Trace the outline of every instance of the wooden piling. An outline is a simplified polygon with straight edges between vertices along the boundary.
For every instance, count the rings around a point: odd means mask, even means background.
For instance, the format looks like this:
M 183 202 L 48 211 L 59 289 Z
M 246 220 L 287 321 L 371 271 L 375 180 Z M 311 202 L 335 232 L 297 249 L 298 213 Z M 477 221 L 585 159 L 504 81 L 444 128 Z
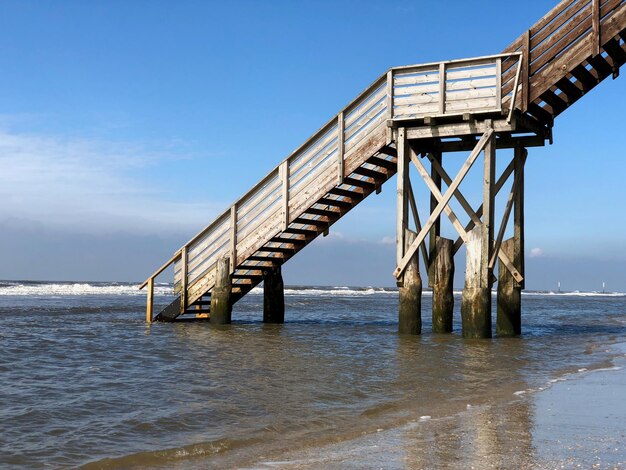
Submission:
M 280 265 L 275 268 L 264 272 L 263 282 L 264 284 L 264 290 L 263 323 L 284 323 L 285 306 L 284 299 L 284 285 Z
M 499 267 L 499 277 L 497 293 L 497 305 L 496 334 L 499 336 L 515 336 L 521 334 L 521 288 L 504 264 L 500 260 Z M 504 252 L 514 263 L 516 269 L 521 270 L 519 253 L 516 253 L 516 240 L 512 238 L 502 242 L 501 248 Z
M 419 270 L 418 255 L 417 251 L 408 264 L 403 276 L 402 284 L 399 288 L 399 334 L 421 334 L 422 321 L 421 318 L 421 306 L 422 282 Z M 407 230 L 405 238 L 407 248 L 415 240 L 416 236 L 414 232 Z
M 231 292 L 232 288 L 230 276 L 230 256 L 224 256 L 218 260 L 217 265 L 216 283 L 211 293 L 210 323 L 214 324 L 230 324 L 232 311 Z
M 440 237 L 436 237 L 435 255 L 431 263 L 432 271 L 432 286 L 433 290 L 432 311 L 432 327 L 434 333 L 447 333 L 452 332 L 453 326 L 453 309 L 454 305 L 453 288 L 454 269 L 453 248 L 454 244 L 453 240 Z
M 492 325 L 491 318 L 491 290 L 489 286 L 485 286 L 481 281 L 482 265 L 487 262 L 488 255 L 482 252 L 482 227 L 476 227 L 469 232 L 466 247 L 467 252 L 466 256 L 467 260 L 465 278 L 465 284 L 462 295 L 461 313 L 462 319 L 462 333 L 464 338 L 490 338 Z

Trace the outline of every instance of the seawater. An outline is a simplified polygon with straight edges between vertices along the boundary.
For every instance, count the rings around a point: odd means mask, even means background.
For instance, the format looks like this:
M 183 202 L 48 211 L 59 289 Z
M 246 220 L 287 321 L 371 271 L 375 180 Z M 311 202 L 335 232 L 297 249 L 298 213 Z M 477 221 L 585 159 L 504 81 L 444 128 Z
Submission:
M 393 289 L 334 287 L 287 287 L 285 325 L 262 324 L 262 291 L 258 288 L 235 305 L 232 325 L 215 327 L 205 323 L 145 324 L 145 295 L 132 283 L 41 283 L 0 281 L 0 466 L 4 468 L 130 468 L 134 467 L 189 468 L 227 468 L 279 461 L 281 455 L 300 449 L 314 449 L 399 426 L 412 426 L 428 420 L 447 419 L 485 405 L 516 400 L 578 370 L 609 367 L 617 352 L 611 345 L 626 340 L 626 294 L 526 292 L 523 296 L 523 337 L 467 341 L 460 337 L 460 295 L 455 295 L 455 332 L 451 335 L 430 334 L 430 295 L 426 292 L 423 299 L 423 335 L 414 337 L 397 335 L 397 292 Z M 171 285 L 156 286 L 156 309 L 172 300 Z M 514 423 L 532 432 L 532 415 Z

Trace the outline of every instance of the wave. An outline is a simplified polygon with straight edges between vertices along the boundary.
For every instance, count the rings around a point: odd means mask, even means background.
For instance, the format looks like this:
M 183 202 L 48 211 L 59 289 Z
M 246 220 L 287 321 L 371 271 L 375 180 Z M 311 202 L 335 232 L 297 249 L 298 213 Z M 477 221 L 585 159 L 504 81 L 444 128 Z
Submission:
M 115 296 L 146 296 L 146 290 L 139 290 L 139 284 L 122 283 L 36 283 L 2 282 L 0 285 L 0 296 L 92 296 L 96 295 Z M 170 284 L 157 284 L 154 288 L 155 295 L 173 295 L 173 289 Z
M 139 283 L 113 283 L 73 282 L 43 282 L 21 281 L 0 281 L 0 296 L 99 296 L 141 296 L 146 295 L 146 290 L 139 290 Z M 354 287 L 340 286 L 336 287 L 320 286 L 287 286 L 284 291 L 286 296 L 331 297 L 358 297 L 378 295 L 397 295 L 398 288 L 362 287 Z M 579 291 L 567 292 L 537 291 L 522 291 L 523 296 L 596 297 L 626 297 L 626 293 L 614 292 L 583 292 Z M 173 295 L 173 285 L 168 283 L 157 283 L 154 288 L 154 295 L 159 296 Z M 263 295 L 263 287 L 255 287 L 250 291 L 250 295 Z M 432 291 L 424 289 L 423 296 L 432 296 Z M 461 295 L 462 291 L 454 290 L 455 295 Z
M 626 293 L 618 292 L 607 292 L 587 291 L 589 292 L 581 291 L 562 292 L 546 291 L 523 291 L 521 295 L 538 296 L 553 296 L 576 297 L 626 297 Z

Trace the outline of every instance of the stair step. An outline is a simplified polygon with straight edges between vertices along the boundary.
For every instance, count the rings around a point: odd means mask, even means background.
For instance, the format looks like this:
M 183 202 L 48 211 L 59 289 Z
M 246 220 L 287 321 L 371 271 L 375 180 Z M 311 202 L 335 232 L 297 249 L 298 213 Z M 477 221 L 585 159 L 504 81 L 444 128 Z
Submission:
M 319 226 L 326 226 L 330 223 L 326 220 L 318 219 L 309 219 L 302 217 L 297 217 L 293 222 L 293 223 L 306 225 Z
M 353 186 L 366 188 L 371 187 L 375 187 L 377 183 L 366 180 L 361 180 L 356 178 L 350 177 L 345 177 L 343 181 L 345 183 L 344 184 Z
M 296 248 L 290 247 L 284 247 L 264 246 L 260 248 L 259 247 L 258 252 L 270 252 L 283 253 L 287 253 L 294 252 Z
M 387 180 L 387 175 L 385 171 L 385 173 L 370 169 L 362 167 L 360 167 L 355 170 L 352 172 L 360 175 L 367 176 L 373 178 L 377 180 Z
M 556 85 L 559 89 L 563 91 L 563 92 L 567 98 L 570 105 L 579 98 L 583 96 L 584 92 L 577 86 L 568 79 L 567 78 L 563 78 L 558 81 Z
M 342 200 L 338 200 L 325 197 L 320 199 L 318 202 L 320 204 L 325 204 L 335 206 L 342 208 L 347 208 L 352 207 L 352 206 L 351 202 L 346 201 Z
M 587 70 L 583 65 L 579 65 L 572 70 L 571 73 L 581 84 L 585 90 L 585 92 L 589 91 L 597 85 L 598 81 L 594 75 Z
M 377 157 L 373 157 L 368 160 L 368 163 L 390 170 L 395 170 L 397 167 L 397 163 L 393 161 L 387 160 Z
M 334 188 L 329 191 L 330 194 L 347 197 L 352 198 L 362 198 L 363 196 L 362 189 L 359 193 L 359 191 L 348 190 L 339 188 Z
M 588 61 L 593 68 L 597 71 L 600 79 L 605 78 L 612 74 L 613 70 L 612 66 L 607 62 L 605 58 L 600 55 L 593 57 L 589 58 Z
M 305 238 L 290 238 L 282 236 L 277 236 L 270 239 L 270 242 L 279 243 L 291 243 L 295 245 L 303 245 L 307 243 L 307 239 Z
M 605 44 L 604 47 L 605 50 L 613 60 L 617 63 L 622 64 L 626 62 L 626 52 L 618 43 L 614 38 Z

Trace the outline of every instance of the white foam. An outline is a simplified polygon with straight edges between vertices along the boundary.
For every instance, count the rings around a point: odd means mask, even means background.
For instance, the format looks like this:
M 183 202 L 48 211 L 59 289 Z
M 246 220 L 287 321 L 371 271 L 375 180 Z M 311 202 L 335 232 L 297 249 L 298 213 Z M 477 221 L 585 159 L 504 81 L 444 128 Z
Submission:
M 551 296 L 574 297 L 626 297 L 626 293 L 618 292 L 614 292 L 604 293 L 595 291 L 585 292 L 578 291 L 566 292 L 555 292 L 551 291 L 547 292 L 531 291 L 523 291 L 521 295 L 532 296 Z
M 327 297 L 355 297 L 377 295 L 377 294 L 386 295 L 396 295 L 398 294 L 397 290 L 392 290 L 377 288 L 352 289 L 344 287 L 338 288 L 305 288 L 301 289 L 287 288 L 283 289 L 286 296 L 304 296 Z M 248 293 L 255 295 L 263 295 L 263 287 L 255 287 Z
M 139 284 L 125 284 L 121 285 L 111 284 L 69 283 L 58 283 L 24 284 L 16 283 L 0 287 L 0 296 L 75 296 L 96 295 L 119 296 L 146 296 L 146 290 L 139 290 Z M 173 291 L 172 287 L 168 285 L 156 285 L 154 289 L 155 295 L 172 295 Z

